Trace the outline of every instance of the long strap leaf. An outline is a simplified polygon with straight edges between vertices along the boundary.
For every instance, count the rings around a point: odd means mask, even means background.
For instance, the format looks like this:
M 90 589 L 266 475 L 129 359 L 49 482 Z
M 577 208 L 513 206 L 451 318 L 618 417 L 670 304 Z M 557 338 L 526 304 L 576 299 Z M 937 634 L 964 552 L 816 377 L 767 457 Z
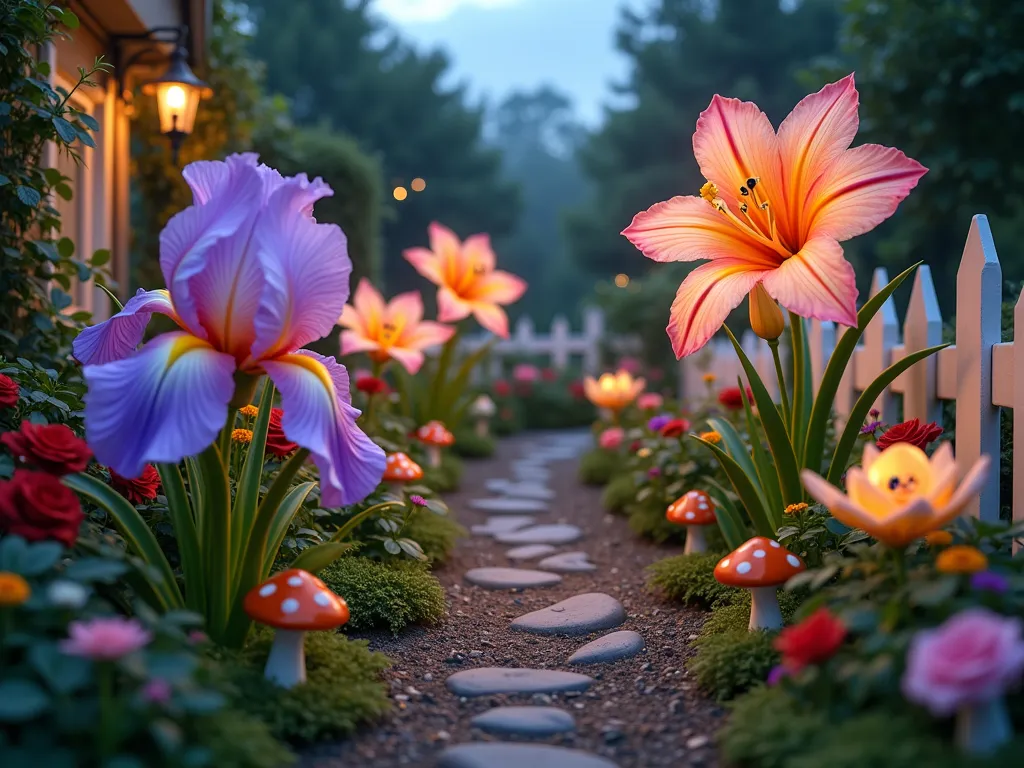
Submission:
M 710 478 L 705 478 L 704 481 L 712 487 L 709 494 L 715 501 L 715 513 L 718 524 L 727 545 L 732 550 L 737 549 L 749 538 L 747 528 L 743 518 L 730 498 L 726 489 Z
M 293 487 L 284 498 L 273 518 L 268 535 L 268 542 L 263 559 L 259 582 L 265 581 L 269 576 L 276 558 L 289 529 L 292 520 L 310 493 L 317 485 L 313 482 L 305 482 Z
M 440 402 L 441 394 L 447 382 L 448 373 L 460 336 L 460 330 L 457 326 L 456 331 L 443 346 L 433 381 L 431 385 L 428 403 L 427 413 L 419 415 L 434 419 Z
M 459 423 L 452 418 L 456 403 L 462 395 L 468 383 L 469 377 L 474 369 L 489 353 L 496 342 L 495 337 L 471 353 L 463 360 L 451 382 L 445 383 L 439 405 L 439 417 L 453 425 Z
M 901 374 L 914 364 L 950 345 L 942 344 L 912 353 L 885 369 L 862 393 L 851 412 L 839 441 L 836 446 L 827 476 L 828 481 L 838 486 L 847 467 L 849 459 L 862 425 L 872 406 L 884 389 L 888 386 Z
M 741 388 L 741 393 L 748 427 L 749 439 L 752 449 L 752 457 L 762 491 L 762 497 L 765 501 L 767 513 L 770 521 L 776 530 L 780 527 L 784 506 L 777 472 L 770 456 L 761 441 L 761 433 L 745 391 Z
M 197 457 L 203 479 L 203 508 L 202 544 L 207 583 L 207 630 L 213 638 L 219 641 L 226 626 L 231 604 L 232 569 L 231 556 L 231 502 L 226 465 L 216 444 L 210 446 Z
M 858 324 L 856 328 L 847 329 L 840 338 L 825 368 L 811 414 L 801 466 L 820 473 L 824 462 L 824 446 L 826 427 L 840 383 L 858 344 L 869 323 L 896 289 L 923 262 L 918 262 L 897 276 L 886 286 L 864 304 L 858 313 Z
M 203 558 L 195 521 L 192 510 L 179 467 L 175 464 L 161 463 L 157 467 L 168 504 L 168 509 L 178 548 L 185 587 L 185 607 L 205 616 L 206 603 L 207 599 Z
M 119 494 L 98 479 L 82 473 L 64 476 L 61 481 L 71 489 L 90 499 L 109 513 L 115 525 L 127 543 L 130 551 L 139 556 L 151 569 L 150 581 L 161 603 L 157 608 L 162 611 L 184 608 L 185 603 L 171 567 L 155 536 L 139 512 Z
M 802 318 L 790 312 L 790 325 L 793 351 L 793 363 L 792 442 L 796 456 L 802 457 L 813 403 L 813 383 L 811 369 L 810 352 Z
M 186 457 L 184 461 L 189 488 L 188 488 L 192 509 L 197 530 L 203 530 L 203 511 L 202 472 L 196 457 Z
M 756 531 L 761 535 L 774 537 L 775 533 L 769 522 L 761 497 L 751 478 L 734 459 L 717 445 L 698 437 L 693 437 L 710 449 L 728 477 L 745 508 Z
M 235 501 L 233 509 L 232 532 L 232 549 L 233 579 L 239 578 L 243 554 L 247 548 L 251 529 L 259 501 L 259 496 L 270 417 L 274 399 L 275 387 L 269 378 L 265 378 L 253 430 L 253 437 L 248 447 L 245 461 L 237 481 Z

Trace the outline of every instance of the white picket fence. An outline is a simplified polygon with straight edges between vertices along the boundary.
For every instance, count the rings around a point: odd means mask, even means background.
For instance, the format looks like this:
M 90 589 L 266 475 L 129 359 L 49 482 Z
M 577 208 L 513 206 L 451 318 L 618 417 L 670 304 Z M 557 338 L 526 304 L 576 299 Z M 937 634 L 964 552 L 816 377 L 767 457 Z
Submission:
M 960 466 L 966 468 L 985 453 L 993 460 L 987 484 L 969 512 L 989 521 L 999 518 L 1000 409 L 1020 405 L 1013 414 L 1013 436 L 1024 436 L 1024 340 L 1016 355 L 1014 343 L 1001 343 L 1002 272 L 986 216 L 973 217 L 956 278 L 956 343 L 905 371 L 879 398 L 875 407 L 882 412 L 881 420 L 891 424 L 899 420 L 893 393 L 903 395 L 903 419 L 940 420 L 941 400 L 956 402 L 955 452 Z M 894 301 L 890 298 L 868 326 L 840 387 L 833 407 L 840 417 L 849 413 L 859 395 L 881 371 L 909 353 L 942 343 L 942 321 L 929 267 L 923 264 L 916 272 L 901 336 Z M 703 353 L 680 361 L 680 393 L 683 398 L 705 394 L 704 373 L 714 373 L 718 387 L 735 381 L 741 370 L 729 339 L 715 337 Z M 816 388 L 838 337 L 833 323 L 813 321 L 810 325 L 809 340 L 814 381 Z M 770 391 L 777 392 L 775 371 L 767 343 L 748 332 L 740 341 Z M 1013 520 L 1024 521 L 1024 450 L 1019 457 L 1014 453 L 1012 472 L 1015 479 L 1012 503 Z M 1024 339 L 1024 292 L 1014 307 L 1014 339 Z M 874 270 L 871 296 L 889 282 L 885 268 Z

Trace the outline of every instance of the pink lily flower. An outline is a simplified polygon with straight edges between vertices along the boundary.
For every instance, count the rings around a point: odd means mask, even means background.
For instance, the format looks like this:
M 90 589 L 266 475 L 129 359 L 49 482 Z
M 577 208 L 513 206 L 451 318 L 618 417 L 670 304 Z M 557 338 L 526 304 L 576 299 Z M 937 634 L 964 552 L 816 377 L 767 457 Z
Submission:
M 840 242 L 869 231 L 890 216 L 927 169 L 898 150 L 877 145 L 850 147 L 858 127 L 858 95 L 852 74 L 802 99 L 776 131 L 757 105 L 716 95 L 698 120 L 693 142 L 695 156 L 706 181 L 698 196 L 677 196 L 639 213 L 622 233 L 647 257 L 659 262 L 710 260 L 693 270 L 681 285 L 672 306 L 668 332 L 678 358 L 701 349 L 748 293 L 762 290 L 795 315 L 857 326 L 857 292 L 853 268 L 844 258 Z
M 334 192 L 319 178 L 310 182 L 304 174 L 288 178 L 257 162 L 256 154 L 232 155 L 224 162 L 201 161 L 190 164 L 182 173 L 193 192 L 193 204 L 170 219 L 160 238 L 160 264 L 168 290 L 139 291 L 116 316 L 83 331 L 73 344 L 74 355 L 83 365 L 87 388 L 85 416 L 86 437 L 98 460 L 126 478 L 138 477 L 148 462 L 176 462 L 207 449 L 226 423 L 237 384 L 267 373 L 280 391 L 283 410 L 282 426 L 287 438 L 308 449 L 319 468 L 324 507 L 346 505 L 361 500 L 377 486 L 384 470 L 385 454 L 355 425 L 359 411 L 351 406 L 348 371 L 335 360 L 301 348 L 331 331 L 346 301 L 351 268 L 344 235 L 338 226 L 317 223 L 311 214 L 314 202 Z M 137 350 L 153 311 L 170 316 L 182 330 L 159 335 Z
M 341 351 L 343 355 L 365 352 L 376 362 L 383 363 L 392 357 L 411 374 L 417 373 L 424 360 L 423 350 L 448 341 L 455 332 L 455 328 L 438 323 L 422 320 L 423 306 L 421 295 L 416 291 L 399 294 L 386 303 L 379 293 L 365 277 L 357 287 L 352 304 L 345 304 L 338 324 L 348 329 L 341 333 Z
M 507 315 L 501 306 L 516 302 L 528 287 L 525 281 L 509 273 L 495 269 L 495 256 L 487 234 L 472 235 L 462 243 L 451 230 L 435 222 L 428 227 L 430 249 L 412 248 L 405 251 L 404 256 L 421 275 L 438 286 L 438 319 L 442 322 L 454 322 L 465 318 L 472 314 L 483 327 L 502 338 L 508 338 L 509 332 Z

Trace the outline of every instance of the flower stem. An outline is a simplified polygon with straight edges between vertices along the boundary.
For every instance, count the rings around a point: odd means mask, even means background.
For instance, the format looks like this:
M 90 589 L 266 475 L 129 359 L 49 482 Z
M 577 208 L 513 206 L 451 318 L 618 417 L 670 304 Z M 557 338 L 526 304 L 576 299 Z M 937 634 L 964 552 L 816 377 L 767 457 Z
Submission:
M 115 753 L 117 740 L 115 730 L 117 726 L 114 710 L 115 705 L 113 687 L 113 679 L 114 673 L 113 664 L 109 662 L 103 662 L 97 665 L 99 696 L 99 727 L 98 740 L 99 764 L 104 765 L 111 756 Z
M 767 341 L 772 353 L 777 376 L 783 410 L 783 416 L 786 424 L 791 430 L 793 419 L 793 415 L 790 404 L 781 359 L 779 352 L 779 341 L 776 339 Z

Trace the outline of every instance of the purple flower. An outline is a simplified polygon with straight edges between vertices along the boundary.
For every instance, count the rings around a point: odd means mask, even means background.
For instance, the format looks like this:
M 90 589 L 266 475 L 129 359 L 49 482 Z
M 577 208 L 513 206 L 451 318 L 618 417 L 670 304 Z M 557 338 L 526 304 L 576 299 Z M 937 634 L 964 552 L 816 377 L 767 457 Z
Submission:
M 660 432 L 661 429 L 672 420 L 672 416 L 669 414 L 661 414 L 651 418 L 648 422 L 647 426 L 650 431 L 656 433 Z
M 647 473 L 650 478 L 654 478 L 660 476 L 661 472 L 660 468 L 655 466 L 648 469 Z
M 167 704 L 171 700 L 173 692 L 171 685 L 166 680 L 159 678 L 153 678 L 146 683 L 141 690 L 141 698 L 148 703 L 160 705 Z
M 282 428 L 288 439 L 309 450 L 320 471 L 322 504 L 326 507 L 344 506 L 360 501 L 377 487 L 385 467 L 385 453 L 355 424 L 360 412 L 352 407 L 348 371 L 334 359 L 302 348 L 330 332 L 348 300 L 351 265 L 343 232 L 335 225 L 318 223 L 312 216 L 313 203 L 333 192 L 320 178 L 311 181 L 303 174 L 288 178 L 258 162 L 255 154 L 230 155 L 225 161 L 199 161 L 186 166 L 182 175 L 193 191 L 193 204 L 171 218 L 160 236 L 160 264 L 167 290 L 139 291 L 114 317 L 82 331 L 72 345 L 88 386 L 85 411 L 86 437 L 98 461 L 125 477 L 139 477 L 148 462 L 177 462 L 212 445 L 228 418 L 237 374 L 254 377 L 266 372 L 281 394 Z M 169 315 L 181 330 L 159 335 L 137 350 L 153 312 Z
M 1007 578 L 1000 574 L 992 571 L 981 571 L 973 574 L 970 583 L 972 588 L 977 591 L 1002 594 L 1009 590 L 1009 582 Z
M 766 683 L 769 687 L 773 687 L 778 684 L 781 680 L 789 675 L 789 670 L 782 665 L 777 665 L 771 669 L 766 679 Z
M 879 429 L 882 425 L 880 421 L 874 421 L 869 423 L 861 428 L 860 433 L 866 435 L 870 434 L 873 435 L 875 431 Z
M 869 412 L 869 416 L 874 419 L 877 419 L 880 415 L 880 411 L 877 409 L 871 409 Z
M 412 494 L 414 495 L 410 495 L 409 499 L 414 505 L 422 507 L 426 507 L 427 503 L 426 499 L 420 495 Z

